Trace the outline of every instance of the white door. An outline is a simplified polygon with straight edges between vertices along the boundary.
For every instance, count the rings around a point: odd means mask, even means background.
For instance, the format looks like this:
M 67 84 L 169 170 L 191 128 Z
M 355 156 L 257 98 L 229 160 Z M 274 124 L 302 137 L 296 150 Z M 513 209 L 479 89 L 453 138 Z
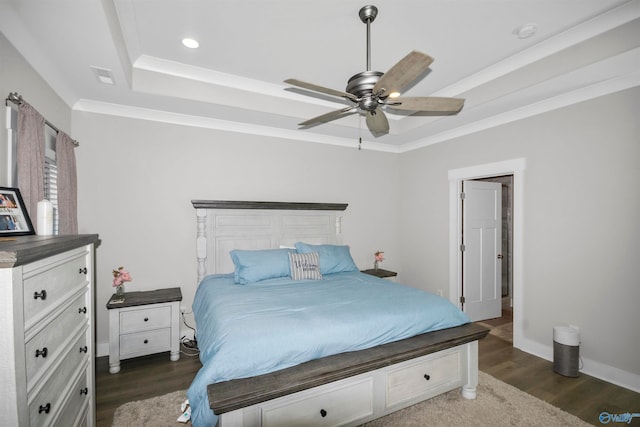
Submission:
M 501 183 L 474 181 L 463 181 L 463 221 L 462 228 L 463 232 L 462 241 L 462 281 L 463 311 L 474 321 L 496 318 L 501 316 L 501 223 L 502 219 L 501 208 Z

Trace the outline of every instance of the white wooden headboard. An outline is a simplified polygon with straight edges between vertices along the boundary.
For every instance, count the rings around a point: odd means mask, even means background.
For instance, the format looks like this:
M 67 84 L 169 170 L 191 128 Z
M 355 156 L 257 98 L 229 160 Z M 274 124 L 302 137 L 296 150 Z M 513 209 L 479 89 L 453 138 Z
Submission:
M 192 204 L 196 210 L 197 228 L 196 250 L 197 264 L 197 284 L 208 274 L 233 272 L 234 268 L 229 252 L 234 249 L 261 249 L 278 248 L 282 246 L 292 246 L 298 241 L 314 244 L 342 244 L 341 223 L 341 213 L 346 210 L 348 204 L 332 203 L 302 203 L 193 200 Z

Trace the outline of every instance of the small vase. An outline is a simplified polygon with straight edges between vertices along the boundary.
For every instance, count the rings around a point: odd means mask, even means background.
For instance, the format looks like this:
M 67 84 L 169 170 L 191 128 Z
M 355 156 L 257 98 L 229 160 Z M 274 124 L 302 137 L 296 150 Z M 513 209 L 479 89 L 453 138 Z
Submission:
M 117 285 L 115 290 L 115 294 L 120 297 L 123 297 L 125 294 L 124 284 L 120 284 L 122 285 Z

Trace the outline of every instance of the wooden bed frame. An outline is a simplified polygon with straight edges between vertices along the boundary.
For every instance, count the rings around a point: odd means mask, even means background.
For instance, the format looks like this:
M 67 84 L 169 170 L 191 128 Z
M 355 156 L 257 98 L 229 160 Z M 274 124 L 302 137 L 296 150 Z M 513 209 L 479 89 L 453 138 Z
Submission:
M 211 409 L 219 416 L 218 427 L 281 426 L 311 426 L 358 425 L 454 389 L 461 387 L 463 398 L 475 399 L 478 375 L 478 341 L 490 331 L 473 323 L 462 326 L 433 332 L 363 350 L 330 356 L 264 375 L 212 384 L 208 386 L 208 395 Z M 291 246 L 298 241 L 316 244 L 341 244 L 341 217 L 348 204 L 221 201 L 195 200 L 191 202 L 196 209 L 198 284 L 206 274 L 233 272 L 233 264 L 228 254 L 231 249 L 265 249 Z

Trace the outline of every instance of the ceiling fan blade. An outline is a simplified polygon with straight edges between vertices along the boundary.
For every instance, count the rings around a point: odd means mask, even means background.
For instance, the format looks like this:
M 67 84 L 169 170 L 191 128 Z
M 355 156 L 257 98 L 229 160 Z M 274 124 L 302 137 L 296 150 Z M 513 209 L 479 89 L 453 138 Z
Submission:
M 328 88 L 314 84 L 302 81 L 295 79 L 288 79 L 283 82 L 306 89 L 338 97 L 342 97 L 356 101 L 358 98 L 354 95 L 347 92 L 340 91 Z
M 368 111 L 366 115 L 366 122 L 367 126 L 374 136 L 378 136 L 386 134 L 389 132 L 389 123 L 387 117 L 381 109 L 377 109 L 372 111 Z
M 299 123 L 299 126 L 307 126 L 321 123 L 325 123 L 339 118 L 346 114 L 356 110 L 358 108 L 355 106 L 351 106 L 338 110 L 332 111 L 328 113 L 312 118 L 303 122 Z
M 399 92 L 407 85 L 412 82 L 422 74 L 427 69 L 434 59 L 428 55 L 418 51 L 412 51 L 392 67 L 378 80 L 373 89 L 373 93 L 377 94 L 384 90 L 383 94 L 389 95 L 394 92 Z
M 459 98 L 435 97 L 399 97 L 391 100 L 386 104 L 388 108 L 403 110 L 434 112 L 442 113 L 442 115 L 457 114 L 464 106 L 465 99 Z

